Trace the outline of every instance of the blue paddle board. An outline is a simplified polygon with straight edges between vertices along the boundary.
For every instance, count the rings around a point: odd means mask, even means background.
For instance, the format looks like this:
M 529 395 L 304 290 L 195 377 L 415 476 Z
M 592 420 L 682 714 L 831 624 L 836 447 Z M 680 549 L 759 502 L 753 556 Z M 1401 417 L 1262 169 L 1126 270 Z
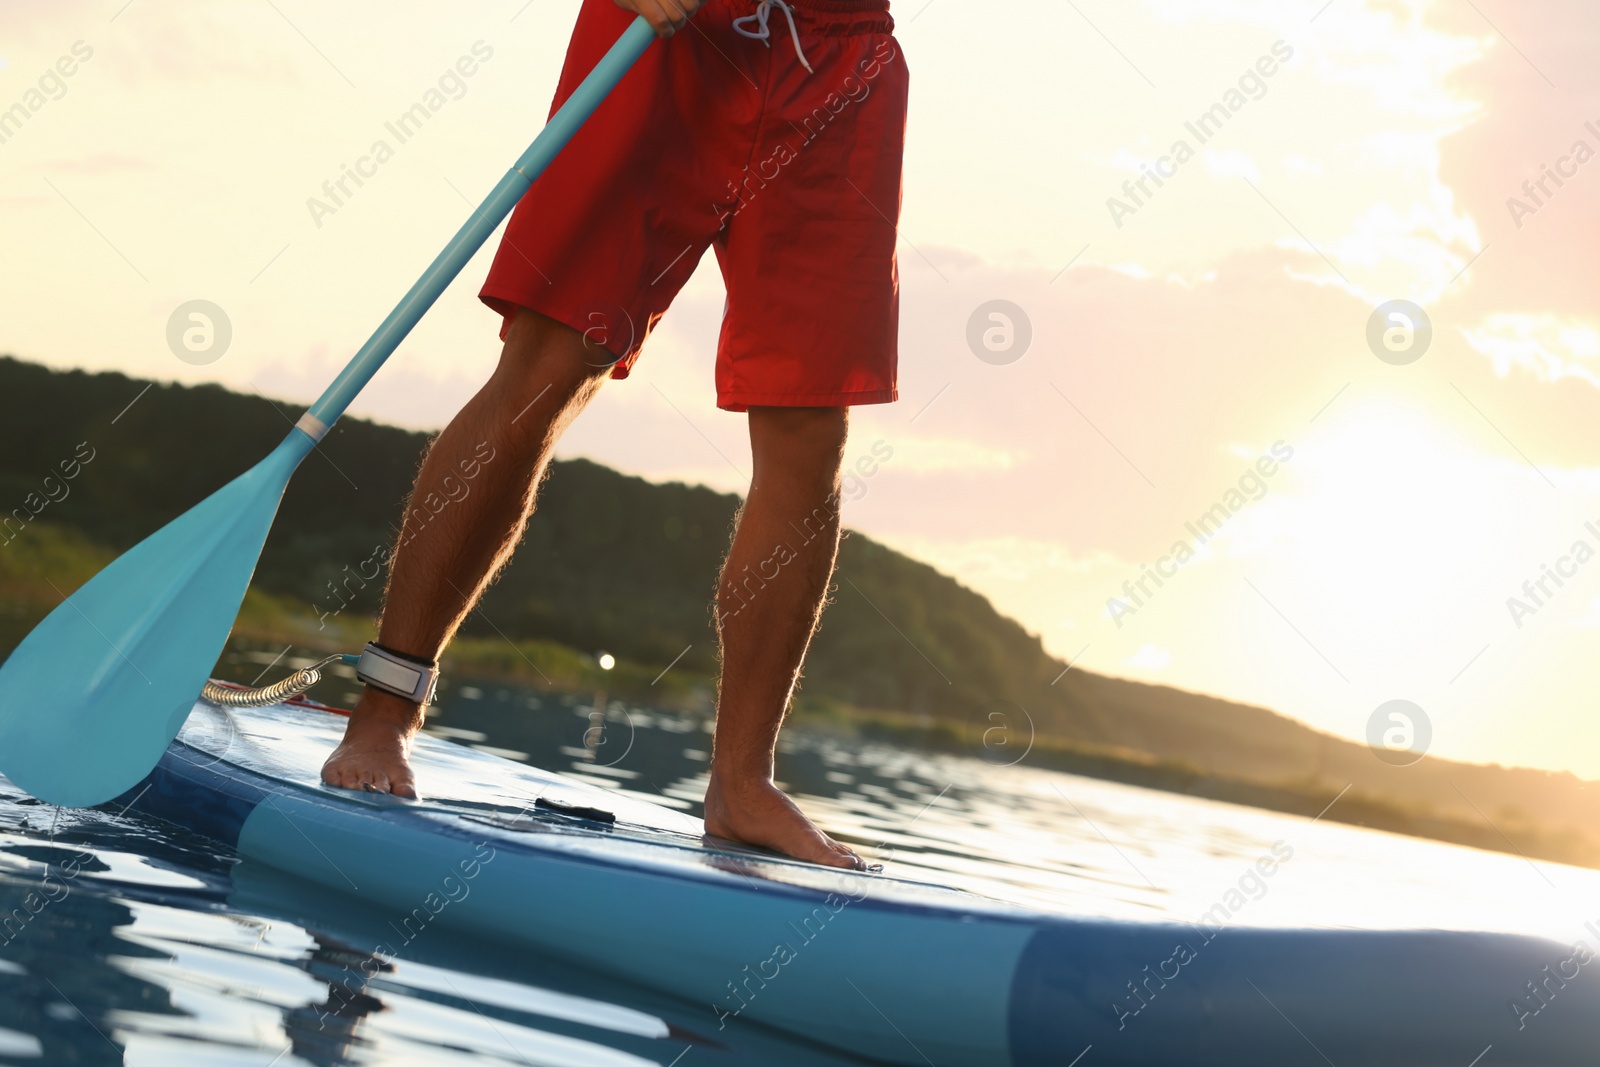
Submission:
M 947 1067 L 1173 1064 L 1255 1067 L 1464 1066 L 1492 1045 L 1492 1066 L 1592 1064 L 1600 1031 L 1600 976 L 1568 946 L 1522 935 L 1463 931 L 1227 928 L 1042 914 L 967 892 L 873 873 L 831 870 L 705 838 L 701 824 L 683 813 L 426 735 L 417 738 L 412 760 L 428 794 L 419 802 L 324 787 L 319 766 L 343 733 L 343 716 L 303 702 L 250 710 L 223 709 L 201 702 L 148 780 L 126 794 L 143 810 L 220 841 L 246 857 L 393 913 L 396 951 L 425 928 L 443 927 L 610 974 L 704 1008 L 703 1033 L 755 1023 L 882 1063 Z M 1557 996 L 1562 1010 L 1531 1014 L 1516 1007 Z

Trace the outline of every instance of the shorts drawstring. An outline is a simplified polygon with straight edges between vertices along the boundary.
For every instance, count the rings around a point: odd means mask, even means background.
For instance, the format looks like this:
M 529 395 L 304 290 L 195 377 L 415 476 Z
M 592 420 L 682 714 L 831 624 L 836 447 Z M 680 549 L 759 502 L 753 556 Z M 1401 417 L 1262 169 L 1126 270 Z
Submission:
M 771 7 L 775 5 L 780 8 L 786 17 L 797 56 L 802 66 L 810 73 L 815 73 L 803 52 L 792 9 L 786 0 L 759 0 L 756 12 L 752 15 L 733 20 L 733 29 L 741 35 L 753 40 L 760 40 L 770 48 L 770 30 L 768 26 L 768 19 Z M 758 26 L 755 30 L 747 30 L 742 24 L 753 22 Z

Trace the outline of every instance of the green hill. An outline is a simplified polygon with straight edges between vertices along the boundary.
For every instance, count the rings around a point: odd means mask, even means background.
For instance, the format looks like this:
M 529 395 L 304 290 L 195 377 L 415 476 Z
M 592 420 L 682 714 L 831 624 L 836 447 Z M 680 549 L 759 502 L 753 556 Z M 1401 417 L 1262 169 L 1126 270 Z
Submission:
M 1276 712 L 1167 688 L 1073 671 L 981 596 L 929 567 L 854 532 L 844 541 L 838 579 L 808 664 L 802 700 L 857 728 L 891 732 L 929 744 L 975 744 L 997 709 L 1037 731 L 1031 762 L 1312 814 L 1349 787 L 1329 816 L 1482 845 L 1600 865 L 1600 790 L 1569 775 L 1426 760 L 1410 768 L 1390 768 L 1360 745 L 1322 734 Z M 107 374 L 64 372 L 0 357 L 0 567 L 0 647 L 8 647 L 67 590 L 98 566 L 242 471 L 281 439 L 302 409 L 212 386 L 184 387 Z M 519 555 L 462 631 L 491 645 L 507 637 L 582 650 L 607 649 L 647 679 L 684 651 L 676 671 L 708 677 L 716 670 L 709 602 L 739 499 L 698 486 L 652 483 L 585 461 L 556 462 Z M 252 590 L 305 620 L 321 615 L 357 631 L 377 607 L 382 581 L 373 564 L 390 542 L 427 435 L 345 418 L 292 480 Z
M 679 482 L 660 486 L 582 460 L 555 463 L 524 545 L 463 632 L 490 636 L 499 631 L 589 649 L 604 647 L 623 658 L 664 666 L 691 644 L 683 666 L 714 672 L 716 649 L 708 606 L 739 499 Z M 94 455 L 59 501 L 47 501 L 36 520 L 72 528 L 98 544 L 120 552 L 233 477 L 282 439 L 301 409 L 208 386 L 153 385 L 114 374 L 63 373 L 5 358 L 0 361 L 0 391 L 11 409 L 0 428 L 0 502 L 22 504 L 76 451 Z M 844 542 L 839 583 L 811 659 L 807 692 L 847 703 L 953 718 L 995 699 L 1032 702 L 1065 714 L 1068 690 L 1046 691 L 1061 666 L 1043 652 L 1040 642 L 968 589 L 857 534 Z M 363 566 L 390 543 L 427 435 L 345 418 L 291 481 L 256 575 L 255 588 L 331 611 L 353 596 L 355 610 L 375 610 L 380 580 L 361 588 Z

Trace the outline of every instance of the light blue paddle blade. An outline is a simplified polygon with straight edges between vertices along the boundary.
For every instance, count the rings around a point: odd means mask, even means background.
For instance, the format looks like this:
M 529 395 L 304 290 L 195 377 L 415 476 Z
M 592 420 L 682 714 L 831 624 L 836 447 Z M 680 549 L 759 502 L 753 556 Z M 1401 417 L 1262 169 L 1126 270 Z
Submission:
M 18 786 L 46 802 L 76 807 L 98 804 L 122 794 L 146 776 L 179 731 L 224 646 L 290 475 L 313 442 L 297 430 L 256 466 L 128 551 L 70 596 L 26 637 L 0 669 L 0 770 Z
M 16 649 L 0 670 L 0 772 L 41 800 L 65 806 L 89 806 L 110 800 L 134 786 L 154 768 L 185 720 L 226 642 L 288 479 L 292 473 L 606 96 L 655 38 L 642 16 L 631 25 L 574 92 L 280 446 L 260 464 L 126 553 L 57 607 Z

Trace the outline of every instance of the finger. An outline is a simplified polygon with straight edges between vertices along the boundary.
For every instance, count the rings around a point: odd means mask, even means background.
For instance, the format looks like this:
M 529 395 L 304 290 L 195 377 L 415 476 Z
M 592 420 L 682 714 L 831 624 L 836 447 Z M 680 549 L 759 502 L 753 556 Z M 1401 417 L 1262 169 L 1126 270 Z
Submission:
M 675 29 L 680 29 L 688 22 L 692 8 L 686 8 L 682 0 L 661 0 Z
M 647 21 L 661 38 L 668 38 L 676 32 L 676 25 L 671 14 L 665 5 L 659 0 L 648 0 L 647 4 L 641 5 L 639 12 Z

